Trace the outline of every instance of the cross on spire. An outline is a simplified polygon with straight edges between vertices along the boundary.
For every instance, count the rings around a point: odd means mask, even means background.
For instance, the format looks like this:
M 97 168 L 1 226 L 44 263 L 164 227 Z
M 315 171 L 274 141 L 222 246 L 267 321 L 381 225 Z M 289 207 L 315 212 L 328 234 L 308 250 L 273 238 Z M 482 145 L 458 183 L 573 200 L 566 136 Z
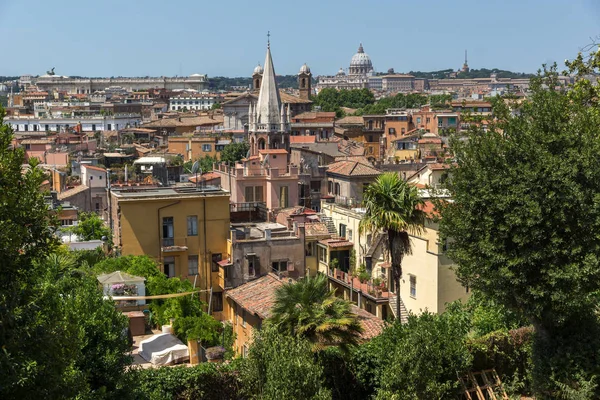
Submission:
M 269 30 L 267 34 L 268 42 L 268 47 L 270 50 L 270 32 Z

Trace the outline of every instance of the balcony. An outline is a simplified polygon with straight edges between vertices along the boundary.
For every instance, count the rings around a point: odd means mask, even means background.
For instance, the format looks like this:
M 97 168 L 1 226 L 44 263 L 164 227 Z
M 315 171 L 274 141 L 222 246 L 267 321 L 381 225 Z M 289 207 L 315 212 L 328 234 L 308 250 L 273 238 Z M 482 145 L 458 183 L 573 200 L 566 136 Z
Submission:
M 372 279 L 362 283 L 359 278 L 347 272 L 345 272 L 336 268 L 332 269 L 328 268 L 328 277 L 335 282 L 342 284 L 356 292 L 366 295 L 378 300 L 381 299 L 387 299 L 391 296 L 386 285 L 378 284 L 380 285 L 375 285 Z
M 170 253 L 183 252 L 188 250 L 187 241 L 187 237 L 180 238 L 163 238 L 161 241 L 161 251 L 164 253 Z

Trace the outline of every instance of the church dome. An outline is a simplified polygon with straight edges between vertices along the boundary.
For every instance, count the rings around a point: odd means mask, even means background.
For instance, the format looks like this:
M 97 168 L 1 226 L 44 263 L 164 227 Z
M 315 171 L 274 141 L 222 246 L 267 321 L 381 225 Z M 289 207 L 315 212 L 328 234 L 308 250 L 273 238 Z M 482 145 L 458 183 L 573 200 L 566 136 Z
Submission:
M 264 71 L 262 66 L 259 63 L 255 68 L 253 72 L 253 74 L 263 74 Z
M 339 76 L 344 76 L 345 74 L 344 69 L 341 67 L 337 73 L 336 75 Z
M 373 70 L 372 62 L 370 58 L 364 51 L 363 47 L 361 43 L 356 54 L 352 58 L 350 64 L 350 74 L 366 73 L 365 74 Z
M 310 69 L 306 63 L 304 63 L 300 69 L 300 74 L 309 74 L 311 73 Z

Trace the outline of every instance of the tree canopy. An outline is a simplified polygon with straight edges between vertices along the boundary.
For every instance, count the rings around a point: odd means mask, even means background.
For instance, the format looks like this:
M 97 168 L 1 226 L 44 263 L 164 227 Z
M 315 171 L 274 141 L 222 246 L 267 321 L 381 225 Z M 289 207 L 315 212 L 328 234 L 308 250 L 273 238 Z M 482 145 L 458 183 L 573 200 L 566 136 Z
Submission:
M 220 162 L 233 164 L 237 162 L 246 157 L 249 150 L 249 144 L 245 141 L 243 142 L 232 142 L 224 147 L 223 151 L 221 153 Z
M 362 328 L 356 314 L 352 312 L 350 303 L 335 296 L 335 292 L 329 290 L 327 275 L 319 274 L 315 277 L 306 277 L 294 283 L 289 283 L 277 288 L 274 305 L 272 309 L 272 317 L 267 321 L 278 329 L 282 333 L 299 336 L 309 340 L 316 350 L 329 345 L 338 345 L 344 347 L 358 343 Z
M 588 63 L 581 58 L 570 66 L 572 73 L 579 74 L 580 81 L 570 88 L 560 86 L 555 67 L 545 70 L 530 82 L 531 95 L 521 102 L 498 99 L 494 102 L 495 121 L 486 132 L 475 126 L 471 127 L 466 140 L 456 141 L 452 144 L 456 165 L 446 183 L 453 200 L 442 207 L 441 234 L 450 240 L 449 255 L 458 265 L 457 274 L 466 285 L 484 293 L 493 301 L 525 316 L 535 326 L 534 379 L 539 394 L 557 395 L 553 380 L 571 387 L 579 386 L 578 378 L 587 381 L 600 372 L 592 360 L 600 355 L 598 341 L 592 333 L 598 331 L 596 311 L 600 286 L 600 236 L 593 233 L 600 231 L 600 171 L 597 167 L 600 151 L 600 105 L 598 101 L 599 86 L 583 77 L 591 70 L 597 71 L 600 64 L 599 56 L 596 52 Z M 573 324 L 578 326 L 577 330 L 592 335 L 586 342 L 573 329 Z
M 93 212 L 80 212 L 78 215 L 78 224 L 69 229 L 83 241 L 96 240 L 101 240 L 105 238 L 110 241 L 112 234 L 109 227 L 104 222 L 99 215 Z

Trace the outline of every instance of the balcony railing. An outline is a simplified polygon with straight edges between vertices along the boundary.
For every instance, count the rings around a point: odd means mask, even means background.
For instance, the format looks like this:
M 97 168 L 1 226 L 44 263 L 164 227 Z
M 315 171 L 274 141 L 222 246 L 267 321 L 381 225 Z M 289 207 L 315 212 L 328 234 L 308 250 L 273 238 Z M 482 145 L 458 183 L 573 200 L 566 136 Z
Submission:
M 359 278 L 347 272 L 345 272 L 336 268 L 332 269 L 328 268 L 328 276 L 357 292 L 368 295 L 375 298 L 389 298 L 389 292 L 386 285 L 375 285 L 372 279 L 362 283 Z
M 186 236 L 181 238 L 163 238 L 161 241 L 161 248 L 164 253 L 170 252 L 177 252 L 189 250 L 188 249 Z

